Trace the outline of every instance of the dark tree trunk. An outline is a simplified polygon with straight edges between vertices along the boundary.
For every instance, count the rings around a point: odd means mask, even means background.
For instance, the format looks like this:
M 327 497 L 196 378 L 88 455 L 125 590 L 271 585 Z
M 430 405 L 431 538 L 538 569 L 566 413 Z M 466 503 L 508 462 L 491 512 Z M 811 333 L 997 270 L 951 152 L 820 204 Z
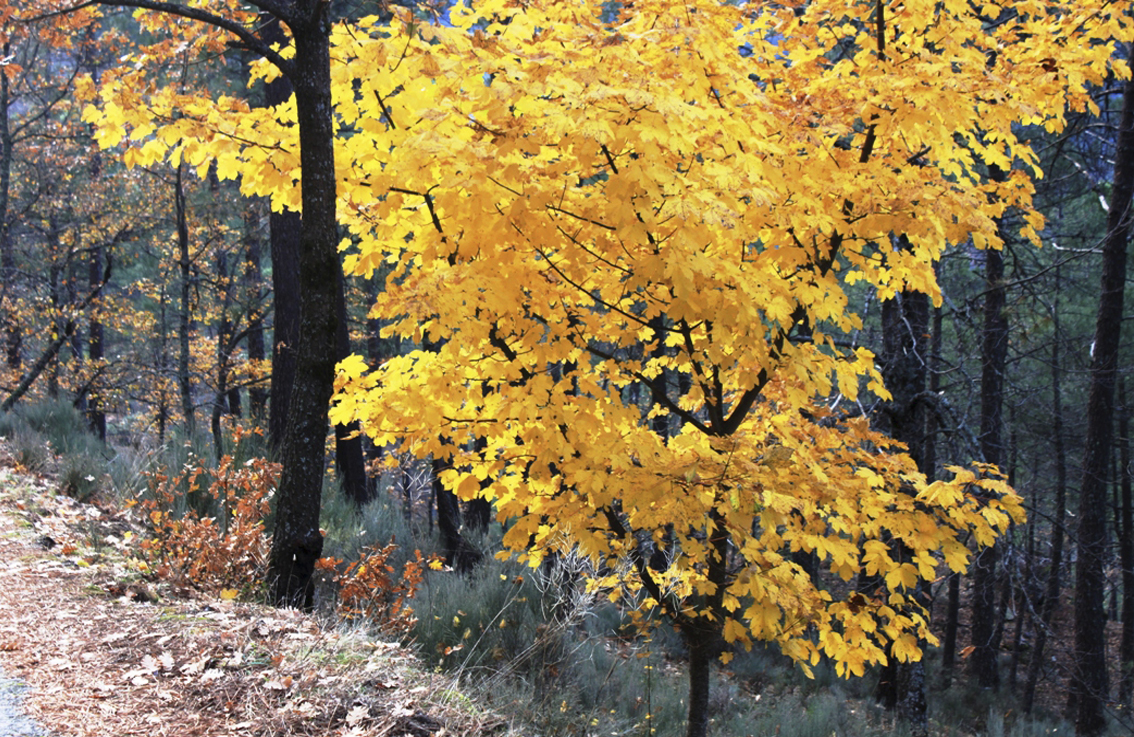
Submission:
M 159 378 L 158 385 L 157 409 L 158 441 L 159 446 L 165 445 L 167 427 L 170 417 L 169 398 L 166 391 L 166 380 L 170 362 L 168 345 L 167 302 L 166 286 L 162 284 L 160 293 L 158 322 L 159 338 L 157 349 L 158 353 L 155 361 Z
M 881 416 L 882 429 L 892 437 L 906 444 L 913 459 L 923 473 L 931 473 L 932 469 L 927 469 L 925 448 L 927 440 L 926 410 L 923 397 L 928 379 L 929 353 L 926 339 L 929 333 L 929 300 L 927 295 L 908 291 L 882 303 L 883 344 L 881 367 L 884 381 L 893 398 Z M 920 662 L 902 663 L 892 656 L 884 667 L 874 697 L 889 709 L 897 709 L 915 735 L 926 735 L 928 727 L 924 689 L 925 685 L 924 665 Z M 890 543 L 896 560 L 908 557 L 908 550 L 896 540 Z M 913 595 L 925 605 L 925 590 L 919 586 Z M 908 241 L 899 237 L 895 243 L 902 248 L 908 248 Z
M 480 497 L 466 501 L 464 513 L 465 519 L 470 529 L 483 532 L 487 530 L 492 518 L 492 506 L 488 499 Z M 476 450 L 482 454 L 488 445 L 485 437 L 477 437 L 475 441 Z M 491 478 L 480 481 L 480 486 L 482 490 L 491 485 Z
M 283 442 L 290 411 L 291 393 L 296 371 L 296 360 L 300 326 L 300 296 L 299 277 L 300 245 L 299 236 L 302 224 L 300 212 L 272 212 L 269 218 L 273 300 L 273 336 L 271 373 L 269 393 L 269 439 L 271 447 L 278 451 Z
M 260 236 L 260 213 L 255 200 L 249 200 L 246 205 L 244 222 L 245 234 L 245 262 L 244 266 L 245 300 L 249 308 L 247 340 L 247 351 L 249 360 L 258 364 L 262 363 L 266 357 L 263 320 L 263 278 L 261 269 L 262 249 L 262 240 Z M 268 393 L 262 384 L 254 384 L 249 389 L 249 412 L 251 417 L 259 422 L 265 419 L 268 402 Z
M 1103 242 L 1102 266 L 1086 420 L 1087 424 L 1080 501 L 1075 590 L 1075 662 L 1072 669 L 1072 689 L 1076 699 L 1075 724 L 1078 735 L 1097 735 L 1106 727 L 1104 708 L 1108 693 L 1104 600 L 1105 582 L 1104 561 L 1107 553 L 1106 518 L 1107 479 L 1113 436 L 1115 386 L 1117 374 L 1126 272 L 1127 248 L 1131 230 L 1131 200 L 1134 193 L 1134 80 L 1125 84 L 1122 114 L 1118 135 L 1107 232 Z
M 717 511 L 710 511 L 711 524 L 707 542 L 714 554 L 709 556 L 706 573 L 709 582 L 714 586 L 713 593 L 705 595 L 703 600 L 693 608 L 701 615 L 691 619 L 679 613 L 670 612 L 681 631 L 684 642 L 689 652 L 689 703 L 687 715 L 687 737 L 708 737 L 711 710 L 710 693 L 713 661 L 722 651 L 724 641 L 722 635 L 725 612 L 723 605 L 724 593 L 728 583 L 727 563 L 729 542 L 723 519 Z
M 435 458 L 432 463 L 432 489 L 437 508 L 437 522 L 445 558 L 446 565 L 461 573 L 467 573 L 473 570 L 483 556 L 461 535 L 461 515 L 459 501 L 455 494 L 441 483 L 440 477 L 442 472 L 451 466 L 448 460 Z
M 690 632 L 683 635 L 688 649 L 689 663 L 689 701 L 686 737 L 706 737 L 709 733 L 710 709 L 710 692 L 712 668 L 712 662 L 719 652 L 715 639 L 710 633 Z
M 375 368 L 384 360 L 397 354 L 396 342 L 397 338 L 384 339 L 380 336 L 382 325 L 380 320 L 368 315 L 366 324 L 367 348 L 367 354 L 371 367 Z M 372 306 L 381 292 L 382 286 L 379 278 L 376 276 L 365 281 L 367 298 Z
M 478 497 L 467 502 L 465 511 L 470 529 L 477 530 L 482 532 L 487 530 L 492 518 L 492 509 L 491 504 L 487 499 Z
M 984 251 L 986 291 L 984 302 L 984 322 L 982 333 L 981 420 L 980 447 L 984 462 L 1000 465 L 1003 461 L 1002 434 L 1002 407 L 1008 338 L 1008 326 L 1005 314 L 1006 296 L 1003 255 L 1001 251 L 989 249 Z M 996 544 L 978 552 L 972 566 L 971 653 L 970 660 L 972 672 L 981 688 L 995 689 L 999 688 L 996 583 L 999 554 Z M 1006 174 L 993 166 L 989 177 L 994 181 L 1003 181 Z
M 56 358 L 60 349 L 72 336 L 76 327 L 74 321 L 67 321 L 57 328 L 57 335 L 46 347 L 39 357 L 26 371 L 17 385 L 0 406 L 0 412 L 8 412 L 34 383 L 43 372 Z
M 178 338 L 179 344 L 177 377 L 183 418 L 187 437 L 192 440 L 195 429 L 195 418 L 190 370 L 190 316 L 191 276 L 190 245 L 183 180 L 183 164 L 176 167 L 175 188 L 175 210 L 178 241 L 180 286 L 178 324 Z
M 1051 516 L 1052 523 L 1050 565 L 1048 571 L 1033 650 L 1029 663 L 1022 703 L 1024 714 L 1030 714 L 1034 704 L 1035 692 L 1043 665 L 1045 648 L 1051 624 L 1058 606 L 1061 592 L 1061 572 L 1063 553 L 1067 479 L 1066 454 L 1063 435 L 1063 410 L 1061 390 L 1062 371 L 1061 364 L 1058 289 L 1060 284 L 1058 268 L 1055 275 L 1057 289 L 1052 311 L 1054 340 L 1051 361 L 1053 402 L 1052 409 L 1052 426 L 1055 469 L 1055 491 Z
M 1120 672 L 1118 701 L 1120 708 L 1128 708 L 1131 704 L 1131 697 L 1134 692 L 1134 499 L 1132 493 L 1132 465 L 1129 434 L 1130 430 L 1129 409 L 1124 381 L 1119 378 L 1120 403 L 1118 448 L 1120 461 L 1121 513 L 1121 534 L 1119 538 L 1119 554 L 1122 573 L 1122 634 L 1119 654 Z
M 951 684 L 956 659 L 960 604 L 960 574 L 950 573 L 948 577 L 944 631 L 942 641 L 942 688 L 948 688 Z M 940 377 L 943 340 L 943 313 L 941 307 L 935 307 L 933 311 L 932 343 L 930 351 L 929 391 L 932 396 L 937 396 L 940 391 Z M 926 419 L 926 441 L 924 451 L 924 472 L 929 480 L 936 478 L 937 456 L 936 440 L 939 429 L 939 420 L 936 412 L 928 412 Z
M 339 476 L 339 481 L 345 494 L 360 509 L 374 498 L 374 490 L 367 477 L 365 460 L 363 450 L 363 438 L 358 420 L 356 420 L 346 425 L 335 425 L 336 451 L 336 464 Z M 337 278 L 336 309 L 338 323 L 336 337 L 336 355 L 340 361 L 351 354 L 351 348 L 345 296 L 345 278 L 340 270 Z
M 331 94 L 328 4 L 315 0 L 295 0 L 293 16 L 287 19 L 294 39 L 295 53 L 292 75 L 300 137 L 302 180 L 302 223 L 300 241 L 301 316 L 295 375 L 281 456 L 282 468 L 269 568 L 277 604 L 307 608 L 312 607 L 314 565 L 323 550 L 319 521 L 324 466 L 324 448 L 328 431 L 327 413 L 333 388 L 337 323 L 335 302 L 341 266 L 337 250 L 336 195 Z
M 65 266 L 57 225 L 52 217 L 49 226 L 49 233 L 47 238 L 50 257 L 48 284 L 51 306 L 53 332 L 57 337 L 66 333 L 67 340 L 71 340 L 74 330 L 74 325 L 63 317 L 63 306 L 67 300 L 64 294 Z M 49 348 L 42 356 L 49 355 L 48 362 L 43 370 L 48 370 L 47 383 L 47 394 L 53 398 L 58 396 L 59 384 L 59 366 L 58 355 L 62 342 L 53 350 Z
M 0 74 L 0 317 L 4 331 L 6 360 L 8 368 L 17 369 L 20 365 L 21 357 L 22 337 L 15 308 L 16 267 L 8 213 L 10 195 L 13 139 L 9 117 L 10 95 L 8 75 Z M 11 49 L 10 42 L 6 40 L 3 45 L 2 58 L 9 58 Z
M 942 649 L 943 688 L 948 688 L 951 684 L 955 667 L 960 608 L 960 591 L 961 575 L 957 573 L 950 573 L 948 581 L 946 604 L 946 618 Z
M 221 247 L 216 254 L 216 272 L 220 301 L 220 324 L 216 338 L 216 384 L 210 418 L 210 429 L 213 437 L 215 458 L 219 460 L 224 455 L 222 416 L 229 410 L 228 383 L 231 361 L 233 326 L 228 314 L 231 307 L 232 297 L 232 286 L 228 266 L 228 255 Z
M 269 222 L 270 255 L 272 266 L 273 318 L 273 337 L 269 394 L 269 445 L 278 453 L 282 445 L 290 412 L 291 393 L 295 378 L 297 350 L 299 342 L 301 293 L 300 276 L 302 218 L 300 213 L 291 210 L 277 211 L 271 207 Z M 280 76 L 265 87 L 265 105 L 276 106 L 284 103 L 292 96 L 293 84 L 286 76 Z M 262 36 L 267 43 L 286 43 L 287 39 L 278 19 L 262 15 Z
M 1017 566 L 1012 568 L 1007 584 L 1012 597 L 1010 603 L 1015 614 L 1011 656 L 1008 680 L 1009 689 L 1014 692 L 1018 683 L 1018 674 L 1020 658 L 1024 648 L 1023 643 L 1024 632 L 1030 615 L 1030 593 L 1032 589 L 1034 551 L 1032 531 L 1034 526 L 1028 525 L 1026 529 L 1026 545 L 1023 558 L 1024 564 L 1022 575 Z M 1017 475 L 1018 447 L 1015 412 L 1010 413 L 1010 424 L 1012 428 L 1010 444 L 1010 457 L 1008 473 L 1008 483 L 1015 488 Z M 1033 510 L 1037 508 L 1038 495 L 1032 486 L 1031 495 Z
M 341 267 L 338 259 L 335 214 L 336 190 L 333 150 L 334 130 L 332 126 L 326 4 L 302 0 L 287 21 L 292 31 L 296 50 L 291 76 L 297 106 L 301 151 L 303 213 L 300 240 L 300 274 L 301 312 L 295 374 L 282 453 L 283 468 L 269 572 L 275 582 L 277 603 L 308 608 L 312 602 L 311 577 L 314 563 L 322 551 L 322 538 L 318 527 L 323 471 L 323 449 L 328 427 L 326 412 L 333 387 L 337 323 L 335 302 Z
M 1013 576 L 1007 582 L 1006 596 L 1010 596 L 1012 609 L 1015 617 L 1014 622 L 1011 657 L 1009 666 L 1008 685 L 1009 690 L 1013 691 L 1017 688 L 1019 663 L 1023 647 L 1023 635 L 1028 616 L 1027 595 L 1024 583 L 1016 583 Z
M 106 442 L 106 418 L 104 401 L 96 385 L 88 394 L 87 420 L 92 430 L 99 439 Z M 97 365 L 104 359 L 104 327 L 96 313 L 89 318 L 88 333 L 88 357 L 91 363 Z M 98 289 L 104 273 L 103 256 L 103 248 L 101 244 L 92 247 L 89 253 L 88 290 Z
M 371 368 L 377 368 L 385 359 L 398 355 L 398 342 L 396 338 L 385 340 L 380 337 L 381 324 L 379 320 L 368 315 L 366 325 L 366 345 L 368 362 Z M 364 452 L 368 466 L 375 469 L 381 465 L 383 449 L 377 446 L 367 438 L 364 441 Z M 374 303 L 382 288 L 381 280 L 376 276 L 365 281 L 365 286 L 368 303 L 368 307 Z M 377 494 L 377 485 L 378 479 L 372 479 L 374 487 L 373 494 Z M 402 474 L 404 479 L 409 477 L 403 469 Z M 407 520 L 411 519 L 407 513 Z

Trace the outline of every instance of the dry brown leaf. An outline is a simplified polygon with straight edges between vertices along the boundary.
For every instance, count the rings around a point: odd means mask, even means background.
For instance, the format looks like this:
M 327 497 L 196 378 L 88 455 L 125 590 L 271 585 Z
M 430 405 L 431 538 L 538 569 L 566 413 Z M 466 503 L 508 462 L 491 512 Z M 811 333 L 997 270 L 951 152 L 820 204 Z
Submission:
M 353 728 L 361 722 L 369 717 L 369 706 L 360 704 L 353 707 L 346 715 L 345 720 L 348 726 Z

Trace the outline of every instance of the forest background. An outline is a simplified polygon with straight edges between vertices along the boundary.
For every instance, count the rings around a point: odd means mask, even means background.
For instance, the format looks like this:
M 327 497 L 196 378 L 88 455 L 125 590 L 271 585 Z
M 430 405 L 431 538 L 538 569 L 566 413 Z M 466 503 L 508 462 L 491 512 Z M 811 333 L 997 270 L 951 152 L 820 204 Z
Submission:
M 324 396 L 291 393 L 301 341 L 318 336 L 322 360 L 347 359 L 339 388 L 367 369 L 437 371 L 451 381 L 416 390 L 398 385 L 415 412 L 428 405 L 432 392 L 459 407 L 470 401 L 467 357 L 453 354 L 477 339 L 498 350 L 514 366 L 476 401 L 538 383 L 485 314 L 505 315 L 487 301 L 462 315 L 435 295 L 460 288 L 452 273 L 429 276 L 439 291 L 407 293 L 409 268 L 359 246 L 357 218 L 392 218 L 380 209 L 340 212 L 349 271 L 378 278 L 338 277 L 303 260 L 296 150 L 276 128 L 290 113 L 288 79 L 255 60 L 262 55 L 287 71 L 284 44 L 297 16 L 217 3 L 214 13 L 161 3 L 127 3 L 137 10 L 19 3 L 4 6 L 4 73 L 0 75 L 0 269 L 3 271 L 4 427 L 28 469 L 64 453 L 61 488 L 82 500 L 98 496 L 144 510 L 151 531 L 138 555 L 139 575 L 165 574 L 226 594 L 332 607 L 371 616 L 419 643 L 425 658 L 459 669 L 475 684 L 508 684 L 544 732 L 569 733 L 583 712 L 605 731 L 681 730 L 698 692 L 682 693 L 672 672 L 695 653 L 696 607 L 727 608 L 713 591 L 693 589 L 670 601 L 648 571 L 664 569 L 712 531 L 674 542 L 695 514 L 667 508 L 655 534 L 597 551 L 639 567 L 637 589 L 586 561 L 596 549 L 544 560 L 540 514 L 493 507 L 486 483 L 505 452 L 494 434 L 467 437 L 430 425 L 431 441 L 387 429 L 375 415 L 413 416 L 379 401 L 377 409 L 345 413 L 327 436 Z M 929 671 L 896 670 L 898 634 L 864 636 L 860 647 L 890 653 L 891 666 L 793 653 L 817 668 L 810 702 L 821 706 L 799 728 L 862 734 L 871 727 L 840 711 L 837 697 L 845 689 L 901 711 L 906 721 L 885 728 L 1048 733 L 1065 713 L 1082 734 L 1125 729 L 1134 686 L 1134 522 L 1126 383 L 1129 349 L 1119 349 L 1126 262 L 1119 263 L 1117 308 L 1103 259 L 1126 249 L 1130 185 L 1121 183 L 1124 70 L 1079 50 L 1033 49 L 1029 81 L 1093 82 L 1060 125 L 1015 121 L 1010 131 L 1036 152 L 1034 243 L 1031 204 L 1000 188 L 1031 163 L 1008 145 L 994 162 L 1007 128 L 969 143 L 969 168 L 991 202 L 1010 203 L 913 267 L 899 255 L 919 251 L 915 206 L 899 231 L 885 223 L 880 250 L 915 276 L 842 279 L 828 343 L 814 336 L 822 323 L 796 315 L 805 301 L 758 318 L 767 365 L 816 365 L 800 380 L 810 389 L 796 414 L 816 429 L 864 418 L 908 446 L 924 478 L 950 477 L 948 464 L 992 463 L 1001 467 L 1027 511 L 962 575 L 936 558 L 923 587 L 903 580 L 901 566 L 917 559 L 885 537 L 892 566 L 846 581 L 818 564 L 837 555 L 806 539 L 785 546 L 786 568 L 831 589 L 854 617 L 907 588 L 925 604 L 941 644 L 930 648 L 915 623 L 907 624 L 929 654 Z M 705 410 L 672 400 L 700 390 L 682 382 L 696 371 L 669 360 L 673 346 L 658 337 L 681 321 L 672 304 L 639 312 L 633 341 L 609 332 L 586 344 L 592 360 L 634 365 L 580 390 L 580 357 L 568 336 L 562 352 L 542 359 L 565 396 L 602 396 L 612 383 L 632 422 L 663 440 L 682 437 L 682 427 L 711 421 L 712 381 Z M 296 487 L 315 488 L 315 533 L 324 532 L 314 584 L 262 588 L 271 565 L 261 523 L 274 479 L 267 457 L 302 466 L 285 446 L 297 414 L 309 418 L 320 461 Z M 733 657 L 715 692 L 706 691 L 719 733 L 756 733 L 757 694 L 799 676 L 774 653 L 757 643 L 815 636 L 780 623 L 773 634 L 714 630 L 705 649 Z M 324 11 L 311 34 L 332 38 L 332 18 L 360 38 L 397 26 L 407 40 L 402 54 L 375 62 L 396 69 L 400 58 L 443 80 L 446 70 L 426 68 L 443 57 L 412 56 L 409 39 L 444 46 L 451 8 L 424 4 L 413 8 L 353 4 Z M 398 111 L 420 109 L 427 94 L 394 82 L 376 95 L 378 115 L 338 113 L 340 153 L 381 158 L 365 136 L 398 131 Z M 901 5 L 849 5 L 843 33 L 850 39 L 833 52 L 888 61 L 882 39 L 901 47 Z M 418 216 L 416 239 L 443 255 L 445 211 L 459 211 L 407 174 L 375 200 Z M 826 156 L 870 164 L 871 117 L 841 120 L 823 135 Z M 585 187 L 613 184 L 642 154 L 616 148 L 591 129 L 592 153 L 603 165 Z M 1029 11 L 1008 4 L 966 10 L 989 37 Z M 610 41 L 650 9 L 608 4 L 600 17 Z M 314 281 L 336 317 L 320 327 L 299 322 Z M 1094 405 L 1101 349 L 1110 340 L 1111 415 Z M 488 107 L 462 124 L 494 142 L 510 138 Z M 518 561 L 494 559 L 507 527 L 515 548 L 541 551 L 530 572 Z M 633 518 L 630 495 L 621 496 L 601 526 L 604 540 Z M 720 46 L 714 52 L 739 60 L 770 53 L 755 42 Z M 909 141 L 905 169 L 917 173 L 938 153 Z M 633 630 L 652 607 L 670 616 L 649 640 Z M 883 453 L 886 441 L 858 427 L 848 445 Z M 773 470 L 785 464 L 783 438 L 758 449 Z M 1003 489 L 965 487 L 988 505 L 1011 498 Z M 610 642 L 629 643 L 642 658 L 602 656 Z M 271 197 L 248 196 L 266 172 L 278 177 Z M 851 198 L 834 198 L 847 230 L 857 221 Z M 604 219 L 568 213 L 563 201 L 541 204 L 595 227 Z M 643 197 L 643 190 L 607 188 L 616 204 Z M 538 173 L 561 161 L 520 150 Z M 1093 457 L 1093 419 L 1111 428 Z M 508 82 L 484 78 L 483 87 L 508 100 Z M 429 571 L 418 551 L 437 554 L 448 570 Z M 633 217 L 642 239 L 665 222 Z M 902 484 L 913 472 L 901 466 L 878 468 Z M 458 245 L 447 266 L 477 259 Z M 521 477 L 532 489 L 545 482 L 530 466 Z M 968 702 L 969 721 L 941 716 Z M 823 349 L 801 358 L 790 347 L 810 343 Z M 820 4 L 799 4 L 797 18 L 820 13 Z M 665 472 L 697 486 L 689 467 Z M 431 177 L 448 163 L 437 144 Z M 956 537 L 976 553 L 981 534 Z M 744 315 L 721 322 L 743 335 Z M 776 86 L 742 76 L 752 91 Z M 821 260 L 800 262 L 822 279 Z M 867 379 L 885 378 L 891 397 Z

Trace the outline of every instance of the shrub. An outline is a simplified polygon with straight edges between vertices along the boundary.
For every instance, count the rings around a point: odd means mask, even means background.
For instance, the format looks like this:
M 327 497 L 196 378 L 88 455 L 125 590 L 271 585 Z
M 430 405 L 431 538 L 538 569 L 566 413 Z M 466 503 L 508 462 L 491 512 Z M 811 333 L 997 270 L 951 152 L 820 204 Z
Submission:
M 366 619 L 391 632 L 403 633 L 410 629 L 415 621 L 412 608 L 406 602 L 412 598 L 421 584 L 428 561 L 419 550 L 415 550 L 415 557 L 405 563 L 400 580 L 394 580 L 396 568 L 388 562 L 390 557 L 399 547 L 392 541 L 384 546 L 370 546 L 363 548 L 355 561 L 348 564 L 337 558 L 321 558 L 316 564 L 317 569 L 332 574 L 334 583 L 338 586 L 338 611 L 348 620 Z
M 87 502 L 106 486 L 105 464 L 101 458 L 94 458 L 85 454 L 67 456 L 63 458 L 58 480 L 61 492 L 81 502 Z
M 156 575 L 211 591 L 233 590 L 245 592 L 263 580 L 270 544 L 269 538 L 264 533 L 264 518 L 268 513 L 270 497 L 278 481 L 279 465 L 256 457 L 236 466 L 230 456 L 225 456 L 216 468 L 208 469 L 191 463 L 178 475 L 152 474 L 150 497 L 140 503 L 144 520 L 151 533 L 141 546 Z M 209 497 L 219 508 L 218 517 L 203 516 L 191 509 L 178 515 L 183 490 Z

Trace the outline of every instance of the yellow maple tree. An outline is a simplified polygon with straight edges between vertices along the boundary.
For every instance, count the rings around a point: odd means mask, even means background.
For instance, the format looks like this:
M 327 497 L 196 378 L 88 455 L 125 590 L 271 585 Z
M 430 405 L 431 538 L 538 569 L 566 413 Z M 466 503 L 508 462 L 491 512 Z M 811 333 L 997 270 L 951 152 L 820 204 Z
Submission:
M 446 24 L 431 24 L 400 10 L 392 24 L 369 17 L 331 30 L 340 220 L 350 231 L 342 246 L 347 272 L 367 277 L 384 263 L 393 269 L 371 314 L 389 321 L 387 332 L 430 345 L 369 371 L 360 357 L 340 363 L 333 421 L 360 420 L 378 444 L 398 443 L 418 454 L 452 457 L 444 481 L 462 497 L 487 496 L 508 528 L 504 542 L 535 565 L 551 552 L 575 548 L 600 563 L 592 587 L 670 616 L 683 632 L 691 654 L 690 735 L 706 734 L 709 663 L 724 642 L 774 641 L 805 667 L 830 657 L 841 674 L 860 674 L 871 663 L 920 657 L 918 639 L 933 639 L 910 591 L 943 561 L 956 571 L 968 564 L 967 535 L 986 546 L 1023 515 L 1019 499 L 990 467 L 952 468 L 950 479 L 928 483 L 902 449 L 849 410 L 862 390 L 886 397 L 871 354 L 839 339 L 862 326 L 846 295 L 861 282 L 885 298 L 907 289 L 939 297 L 932 267 L 950 243 L 999 248 L 996 221 L 1010 207 L 1022 215 L 1023 235 L 1037 242 L 1043 220 L 1031 205 L 1032 178 L 1041 176 L 1027 131 L 1061 129 L 1065 110 L 1093 108 L 1086 86 L 1130 72 L 1113 54 L 1116 43 L 1131 38 L 1130 20 L 1109 2 L 885 0 L 738 3 L 641 1 L 622 3 L 487 0 L 454 6 Z M 107 145 L 128 141 L 136 164 L 170 157 L 240 178 L 243 190 L 295 207 L 298 155 L 290 108 L 252 111 L 227 98 L 206 104 L 159 91 L 140 102 L 121 86 L 107 85 L 91 114 Z M 887 593 L 871 599 L 837 584 L 860 574 L 884 580 Z M 792 551 L 813 552 L 834 575 L 813 578 L 792 561 Z M 989 165 L 1009 173 L 990 179 Z

